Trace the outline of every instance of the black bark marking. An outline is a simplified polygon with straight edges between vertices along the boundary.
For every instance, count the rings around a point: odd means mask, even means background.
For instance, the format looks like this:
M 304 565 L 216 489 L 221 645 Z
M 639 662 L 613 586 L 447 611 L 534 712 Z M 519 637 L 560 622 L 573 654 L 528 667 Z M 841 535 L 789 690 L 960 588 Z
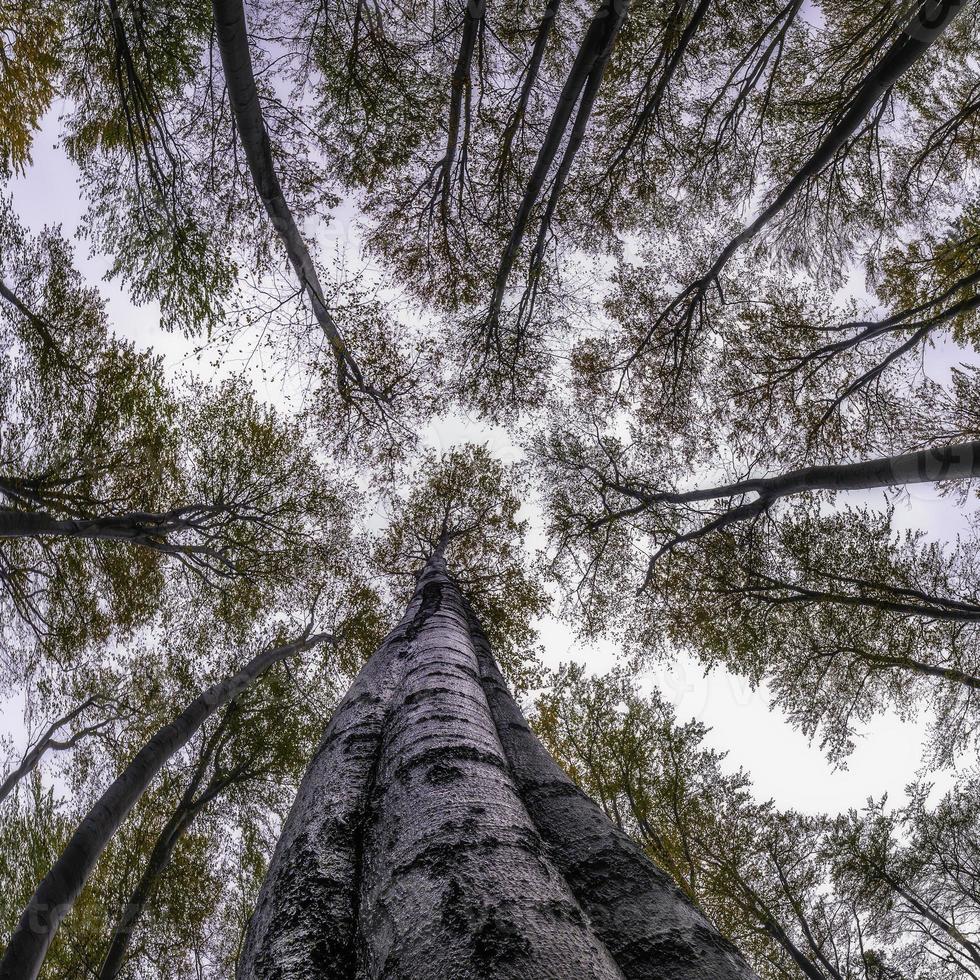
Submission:
M 434 785 L 441 785 L 459 780 L 463 778 L 464 774 L 462 770 L 456 767 L 446 764 L 438 763 L 431 767 L 425 777 L 428 782 Z
M 547 913 L 557 919 L 563 919 L 582 928 L 587 928 L 587 921 L 580 907 L 576 903 L 559 899 L 550 899 L 543 907 Z
M 521 932 L 517 925 L 510 918 L 500 917 L 492 909 L 487 912 L 487 917 L 477 930 L 474 943 L 474 957 L 483 963 L 494 964 L 509 962 L 525 957 L 530 953 L 530 945 L 528 940 Z
M 469 822 L 450 822 L 439 827 L 439 834 L 457 838 L 429 845 L 409 860 L 397 865 L 390 874 L 396 877 L 421 868 L 437 878 L 445 876 L 452 869 L 462 867 L 474 861 L 481 864 L 488 855 L 506 849 L 524 852 L 539 860 L 544 853 L 540 840 L 534 835 L 521 828 L 512 828 L 513 832 L 511 839 L 485 833 L 477 837 L 472 835 L 480 825 L 475 821 Z
M 404 640 L 413 642 L 421 632 L 429 618 L 441 609 L 442 597 L 442 584 L 436 580 L 435 582 L 428 582 L 423 586 L 420 607 L 404 632 Z
M 441 745 L 424 750 L 409 758 L 398 767 L 395 774 L 399 780 L 406 780 L 412 770 L 420 766 L 446 766 L 455 761 L 465 761 L 487 765 L 502 771 L 508 771 L 505 762 L 497 756 L 466 745 Z
M 371 766 L 367 778 L 359 818 L 353 834 L 354 871 L 352 885 L 353 897 L 350 924 L 349 948 L 352 952 L 349 977 L 353 980 L 358 971 L 358 965 L 364 961 L 365 956 L 364 943 L 359 931 L 361 901 L 364 883 L 365 840 L 369 828 L 373 821 L 378 803 L 377 784 L 377 775 L 381 754 L 380 747 L 384 742 L 390 717 L 390 711 L 384 715 L 377 737 L 374 742 L 374 753 Z

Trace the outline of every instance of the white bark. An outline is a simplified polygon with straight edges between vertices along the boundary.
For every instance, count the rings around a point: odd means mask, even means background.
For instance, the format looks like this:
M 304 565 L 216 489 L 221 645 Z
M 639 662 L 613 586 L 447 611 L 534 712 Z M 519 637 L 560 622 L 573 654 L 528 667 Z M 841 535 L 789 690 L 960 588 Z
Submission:
M 364 668 L 329 725 L 278 845 L 239 964 L 238 980 L 382 980 L 455 980 L 541 978 L 751 980 L 753 974 L 732 946 L 683 898 L 664 873 L 652 865 L 560 771 L 531 733 L 499 676 L 485 639 L 439 556 L 429 561 L 403 620 Z

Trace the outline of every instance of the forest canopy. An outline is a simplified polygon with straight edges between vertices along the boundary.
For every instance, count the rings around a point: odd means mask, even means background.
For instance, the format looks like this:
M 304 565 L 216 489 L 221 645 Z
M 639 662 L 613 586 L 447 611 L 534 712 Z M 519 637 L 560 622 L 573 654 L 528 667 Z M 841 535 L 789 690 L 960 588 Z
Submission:
M 441 556 L 512 691 L 555 760 L 766 980 L 946 980 L 980 976 L 980 557 L 976 478 L 980 477 L 980 8 L 975 0 L 415 0 L 1 1 L 0 12 L 0 941 L 0 979 L 232 978 L 275 846 L 334 707 L 401 619 L 426 562 Z M 759 701 L 841 772 L 864 737 L 899 718 L 924 733 L 902 797 L 868 794 L 840 813 L 766 799 L 701 718 L 686 718 L 652 679 L 681 660 L 762 691 Z M 47 923 L 39 973 L 15 972 L 25 911 L 54 881 L 73 881 Z M 59 222 L 44 196 L 68 203 Z

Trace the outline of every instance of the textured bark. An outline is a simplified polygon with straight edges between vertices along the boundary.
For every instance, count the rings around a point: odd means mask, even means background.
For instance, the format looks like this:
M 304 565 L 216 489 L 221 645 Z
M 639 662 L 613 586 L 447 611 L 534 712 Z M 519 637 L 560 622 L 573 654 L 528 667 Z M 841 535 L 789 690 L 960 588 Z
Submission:
M 203 527 L 205 522 L 226 512 L 224 507 L 201 504 L 158 513 L 130 512 L 115 515 L 109 514 L 86 518 L 61 518 L 42 511 L 26 511 L 0 508 L 0 538 L 69 537 L 90 540 L 121 540 L 162 551 L 177 553 L 188 550 L 186 546 L 176 545 L 168 546 L 165 539 L 170 535 Z M 5 492 L 0 484 L 0 493 Z
M 253 658 L 237 673 L 209 687 L 168 724 L 157 731 L 109 787 L 81 822 L 55 864 L 41 881 L 18 922 L 0 964 L 0 980 L 34 980 L 39 972 L 48 948 L 62 920 L 69 912 L 97 861 L 119 826 L 164 765 L 198 730 L 215 711 L 235 698 L 275 663 L 329 638 L 323 634 L 317 634 L 264 652 Z
M 747 980 L 755 976 L 737 950 L 695 908 L 666 873 L 651 863 L 640 848 L 610 822 L 600 808 L 563 773 L 528 725 L 499 672 L 487 642 L 474 618 L 470 621 L 482 679 L 513 778 L 551 857 L 589 918 L 593 931 L 610 951 L 627 980 L 720 980 L 724 978 Z
M 332 717 L 300 787 L 267 873 L 239 960 L 238 977 L 295 980 L 312 977 L 353 977 L 356 963 L 356 923 L 361 871 L 362 838 L 383 724 L 401 665 L 412 645 L 417 620 L 425 617 L 424 578 L 403 619 L 359 674 Z
M 438 554 L 426 565 L 404 619 L 365 667 L 329 725 L 277 847 L 239 963 L 238 980 L 434 980 L 478 978 L 544 978 L 749 980 L 753 975 L 739 955 L 644 855 L 563 775 L 531 733 L 500 677 L 484 636 Z

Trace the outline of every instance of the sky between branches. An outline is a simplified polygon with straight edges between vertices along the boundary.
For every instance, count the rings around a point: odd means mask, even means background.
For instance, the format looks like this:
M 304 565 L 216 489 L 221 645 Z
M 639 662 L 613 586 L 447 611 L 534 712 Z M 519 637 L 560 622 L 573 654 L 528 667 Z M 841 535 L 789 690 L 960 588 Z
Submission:
M 773 798 L 779 806 L 813 813 L 842 811 L 886 792 L 897 806 L 904 798 L 904 786 L 919 772 L 925 722 L 904 722 L 891 713 L 876 717 L 865 729 L 845 770 L 832 768 L 820 748 L 788 723 L 779 709 L 771 709 L 766 689 L 751 690 L 747 681 L 718 667 L 707 677 L 692 658 L 680 653 L 673 664 L 644 671 L 641 686 L 658 686 L 682 720 L 693 717 L 710 726 L 709 747 L 728 752 L 729 768 L 741 767 L 751 773 L 759 799 Z M 75 240 L 76 261 L 87 281 L 100 284 L 115 332 L 165 356 L 166 369 L 175 374 L 191 372 L 206 381 L 245 371 L 262 398 L 288 409 L 302 403 L 303 392 L 296 378 L 285 376 L 274 355 L 263 351 L 257 337 L 242 337 L 229 346 L 212 345 L 197 353 L 196 342 L 160 329 L 158 309 L 151 303 L 137 308 L 117 282 L 102 282 L 110 261 L 102 255 L 89 256 L 87 244 Z M 36 139 L 30 168 L 10 183 L 16 212 L 32 231 L 60 222 L 66 237 L 72 239 L 83 212 L 73 165 L 55 145 L 61 108 L 56 101 Z M 895 504 L 896 529 L 918 528 L 935 540 L 950 540 L 966 527 L 964 509 L 939 496 L 933 484 L 911 486 Z M 507 431 L 459 414 L 431 421 L 421 442 L 440 452 L 465 442 L 485 443 L 505 463 L 521 457 L 521 449 Z M 360 271 L 370 280 L 375 270 L 361 248 L 360 217 L 355 201 L 347 199 L 336 209 L 329 224 L 315 228 L 322 256 L 335 258 L 337 267 Z M 616 648 L 610 643 L 582 646 L 563 622 L 554 616 L 539 623 L 546 667 L 572 660 L 586 663 L 590 671 L 605 672 L 616 662 Z M 0 735 L 11 736 L 16 752 L 24 748 L 23 705 L 13 701 L 0 704 Z M 936 380 L 944 378 L 950 364 L 964 361 L 964 350 L 940 345 L 929 351 L 925 371 Z M 532 548 L 546 547 L 540 510 L 532 499 L 526 506 Z M 884 504 L 882 491 L 840 494 L 837 504 Z M 944 771 L 936 785 L 937 794 L 955 782 L 955 771 Z M 331 264 L 323 263 L 323 272 L 329 277 Z

